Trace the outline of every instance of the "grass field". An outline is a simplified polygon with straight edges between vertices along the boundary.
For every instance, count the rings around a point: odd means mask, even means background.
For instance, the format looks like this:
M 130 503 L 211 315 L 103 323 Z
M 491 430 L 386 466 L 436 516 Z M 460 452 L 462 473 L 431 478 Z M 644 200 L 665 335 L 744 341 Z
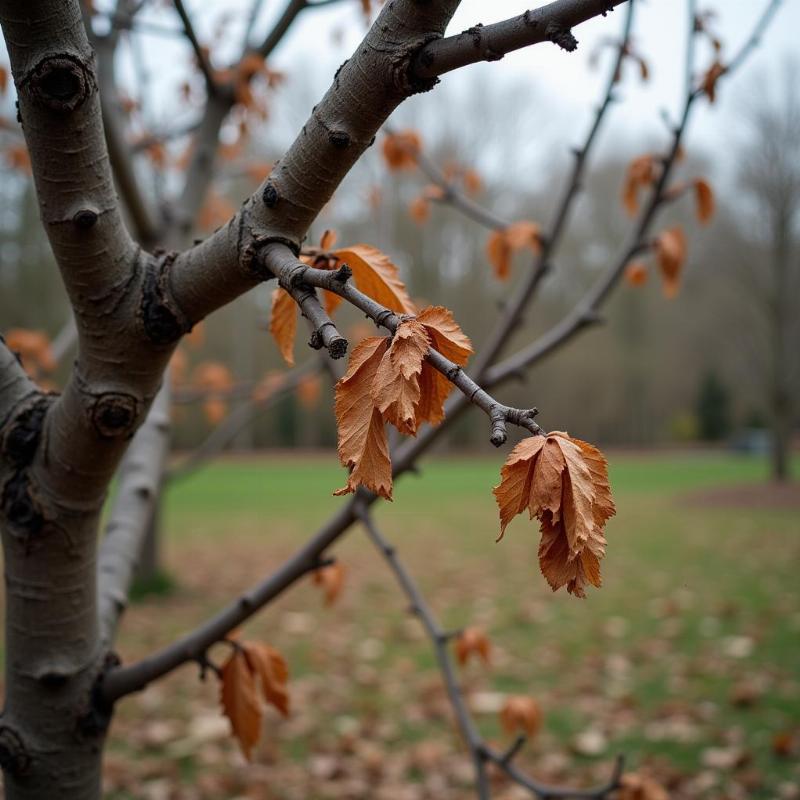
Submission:
M 624 751 L 632 768 L 654 773 L 677 798 L 800 798 L 800 502 L 775 502 L 747 489 L 714 495 L 715 487 L 753 484 L 764 480 L 766 466 L 758 460 L 721 454 L 611 455 L 611 478 L 619 513 L 609 524 L 603 587 L 583 601 L 549 591 L 536 566 L 537 528 L 519 517 L 500 544 L 492 487 L 497 481 L 500 458 L 431 460 L 421 473 L 397 483 L 394 504 L 380 504 L 376 518 L 415 575 L 446 627 L 483 626 L 494 644 L 492 665 L 469 664 L 461 674 L 482 731 L 501 746 L 510 740 L 499 728 L 496 711 L 507 692 L 535 696 L 546 715 L 542 733 L 524 749 L 519 761 L 547 779 L 585 783 L 606 774 L 611 756 Z M 273 715 L 253 765 L 244 765 L 218 714 L 214 676 L 201 683 L 189 667 L 120 707 L 109 750 L 109 796 L 115 798 L 365 798 L 409 800 L 470 798 L 468 765 L 456 737 L 430 649 L 385 566 L 361 530 L 355 529 L 333 551 L 348 570 L 344 594 L 332 608 L 325 608 L 318 588 L 305 579 L 241 631 L 244 637 L 264 640 L 279 648 L 289 659 L 294 713 L 287 722 Z M 178 587 L 170 596 L 146 598 L 128 611 L 118 651 L 126 661 L 170 640 L 242 588 L 278 566 L 343 500 L 330 494 L 345 481 L 332 456 L 280 457 L 222 462 L 173 486 L 165 506 L 166 558 Z M 499 782 L 497 796 L 511 800 L 523 796 Z

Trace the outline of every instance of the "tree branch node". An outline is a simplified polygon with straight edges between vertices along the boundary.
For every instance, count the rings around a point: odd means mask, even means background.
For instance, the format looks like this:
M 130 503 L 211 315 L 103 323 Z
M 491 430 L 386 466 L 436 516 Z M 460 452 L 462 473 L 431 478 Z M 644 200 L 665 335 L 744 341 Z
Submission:
M 156 262 L 147 265 L 142 287 L 142 297 L 139 311 L 145 333 L 154 345 L 168 345 L 175 342 L 191 330 L 191 324 L 170 294 L 169 287 L 169 270 L 178 253 L 174 251 L 157 254 Z
M 576 51 L 578 44 L 577 40 L 569 28 L 565 28 L 560 24 L 554 21 L 550 21 L 545 30 L 545 38 L 552 42 L 562 49 L 568 52 Z
M 78 108 L 97 88 L 90 62 L 81 60 L 78 56 L 66 52 L 54 55 L 48 55 L 38 62 L 19 82 L 20 92 L 29 85 L 31 96 L 37 103 L 51 110 L 62 113 L 70 112 Z
M 439 83 L 439 77 L 423 78 L 415 74 L 414 67 L 418 54 L 432 41 L 443 38 L 441 34 L 433 32 L 427 35 L 408 41 L 393 54 L 391 67 L 393 84 L 402 96 L 408 96 L 429 91 Z M 423 61 L 431 62 L 433 57 L 429 54 L 423 54 Z M 431 63 L 426 63 L 427 67 Z
M 7 725 L 1 725 L 0 730 L 0 765 L 3 771 L 18 776 L 25 775 L 31 764 L 31 758 L 21 736 L 14 729 Z

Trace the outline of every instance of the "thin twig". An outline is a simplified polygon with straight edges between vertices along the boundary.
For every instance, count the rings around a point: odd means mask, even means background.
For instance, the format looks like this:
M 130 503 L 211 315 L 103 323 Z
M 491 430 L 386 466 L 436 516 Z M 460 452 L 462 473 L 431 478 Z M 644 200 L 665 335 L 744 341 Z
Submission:
M 403 317 L 390 310 L 356 288 L 349 279 L 351 274 L 346 265 L 336 271 L 322 270 L 309 266 L 298 260 L 284 244 L 268 244 L 259 254 L 265 266 L 279 277 L 282 285 L 289 288 L 305 284 L 325 289 L 345 299 L 352 305 L 363 312 L 378 325 L 394 333 L 403 321 Z M 535 435 L 542 432 L 534 420 L 538 409 L 519 409 L 510 407 L 498 402 L 467 374 L 462 367 L 449 360 L 433 348 L 429 348 L 425 360 L 460 390 L 469 402 L 485 412 L 491 421 L 491 441 L 496 447 L 504 444 L 507 438 L 506 422 L 517 425 Z
M 173 0 L 175 8 L 182 22 L 185 34 L 191 45 L 200 68 L 204 76 L 209 95 L 215 94 L 217 90 L 216 82 L 214 76 L 214 72 L 209 62 L 207 51 L 202 47 L 197 37 L 190 17 L 184 5 L 183 0 Z
M 369 537 L 385 559 L 409 602 L 412 611 L 420 620 L 432 644 L 450 702 L 454 711 L 459 729 L 469 750 L 476 776 L 476 789 L 480 800 L 490 797 L 490 788 L 486 768 L 486 761 L 493 762 L 515 782 L 540 798 L 592 798 L 600 800 L 619 787 L 622 763 L 618 760 L 610 781 L 592 789 L 579 790 L 540 783 L 513 764 L 514 758 L 525 742 L 525 737 L 518 737 L 509 749 L 501 753 L 489 747 L 473 721 L 456 675 L 456 670 L 448 647 L 449 637 L 442 629 L 416 582 L 399 557 L 396 549 L 379 530 L 367 508 L 363 503 L 357 503 L 356 512 Z

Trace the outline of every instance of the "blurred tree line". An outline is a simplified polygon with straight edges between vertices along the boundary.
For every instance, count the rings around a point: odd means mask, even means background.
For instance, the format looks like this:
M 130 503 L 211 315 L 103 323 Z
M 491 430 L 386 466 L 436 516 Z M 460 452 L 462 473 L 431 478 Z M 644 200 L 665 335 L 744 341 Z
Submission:
M 689 261 L 678 298 L 665 299 L 654 271 L 644 286 L 624 285 L 608 305 L 604 325 L 592 327 L 560 354 L 557 363 L 544 362 L 525 383 L 508 389 L 505 401 L 517 406 L 538 405 L 545 428 L 553 408 L 570 434 L 605 444 L 632 445 L 725 439 L 737 430 L 771 425 L 785 443 L 798 422 L 800 327 L 800 154 L 800 109 L 796 89 L 797 67 L 788 67 L 782 83 L 744 109 L 723 155 L 688 153 L 682 168 L 686 178 L 709 175 L 716 185 L 717 213 L 707 229 L 696 225 L 690 198 L 675 203 L 663 220 L 664 225 L 683 223 L 689 237 Z M 480 343 L 493 322 L 484 312 L 486 296 L 501 304 L 508 288 L 493 277 L 485 252 L 487 232 L 449 207 L 431 204 L 430 218 L 422 224 L 413 219 L 408 207 L 428 183 L 419 172 L 388 176 L 377 151 L 356 168 L 324 215 L 325 226 L 338 230 L 340 243 L 370 241 L 398 262 L 414 298 L 445 300 L 466 332 Z M 453 162 L 477 170 L 484 185 L 475 199 L 506 219 L 546 220 L 565 175 L 568 153 L 548 154 L 549 161 L 518 169 L 538 145 L 523 114 L 516 125 L 507 114 L 485 114 L 480 126 L 461 123 L 471 112 L 471 97 L 442 93 L 453 111 L 423 125 L 424 105 L 411 103 L 397 125 L 421 130 L 427 153 L 442 166 Z M 565 313 L 614 256 L 630 225 L 620 201 L 624 171 L 629 160 L 658 146 L 641 142 L 595 160 L 566 241 L 540 299 L 510 347 L 528 342 Z M 67 309 L 46 243 L 35 223 L 36 207 L 29 177 L 5 168 L 0 186 L 0 315 L 3 327 L 44 328 L 53 336 L 67 320 Z M 207 320 L 202 345 L 188 353 L 192 364 L 216 360 L 226 363 L 237 381 L 256 381 L 269 371 L 284 368 L 267 328 L 272 286 L 265 286 Z M 293 395 L 257 415 L 236 441 L 238 447 L 335 446 L 330 380 L 320 394 L 316 414 L 302 413 Z M 176 412 L 175 443 L 186 448 L 202 439 L 211 427 L 200 409 L 186 404 Z M 456 427 L 445 447 L 468 447 L 485 434 L 469 417 Z M 227 174 L 223 165 L 217 196 L 239 197 L 247 187 L 241 169 Z M 247 148 L 253 162 L 268 163 L 276 152 L 257 144 L 267 138 L 256 134 Z M 506 108 L 513 98 L 477 85 L 473 90 Z M 519 279 L 531 261 L 522 253 L 515 258 L 512 280 Z M 719 180 L 719 160 L 735 164 L 731 175 Z M 316 354 L 297 344 L 297 363 Z M 342 329 L 365 324 L 352 313 Z M 786 458 L 784 449 L 774 455 L 777 471 Z

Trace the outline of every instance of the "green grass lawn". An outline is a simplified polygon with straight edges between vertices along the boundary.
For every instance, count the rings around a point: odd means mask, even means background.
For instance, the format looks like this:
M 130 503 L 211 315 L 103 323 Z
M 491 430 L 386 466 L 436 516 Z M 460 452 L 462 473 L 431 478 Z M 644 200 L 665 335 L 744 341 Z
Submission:
M 518 517 L 499 544 L 497 513 L 490 487 L 497 483 L 501 458 L 431 459 L 418 476 L 406 476 L 395 486 L 395 502 L 379 504 L 377 519 L 419 581 L 446 628 L 477 624 L 488 630 L 495 651 L 491 668 L 470 664 L 461 673 L 482 731 L 500 745 L 509 740 L 499 727 L 495 710 L 505 693 L 532 694 L 546 713 L 543 731 L 520 758 L 545 778 L 587 781 L 602 774 L 611 755 L 625 751 L 632 767 L 649 769 L 680 798 L 788 797 L 800 783 L 797 757 L 776 754 L 775 737 L 800 736 L 800 511 L 797 506 L 744 508 L 704 501 L 704 489 L 764 482 L 767 464 L 754 458 L 704 453 L 635 455 L 611 453 L 611 480 L 619 513 L 608 525 L 609 553 L 603 565 L 605 586 L 582 601 L 548 589 L 536 566 L 537 526 Z M 248 624 L 241 635 L 271 642 L 285 653 L 291 665 L 294 714 L 288 723 L 273 717 L 255 767 L 241 767 L 232 742 L 219 742 L 223 756 L 183 751 L 169 779 L 192 785 L 210 773 L 249 791 L 258 766 L 266 769 L 275 798 L 377 797 L 389 778 L 374 778 L 362 795 L 332 792 L 346 778 L 314 772 L 332 754 L 358 775 L 365 761 L 352 751 L 353 730 L 388 758 L 406 758 L 399 780 L 425 787 L 425 772 L 413 758 L 427 742 L 444 742 L 445 752 L 433 769 L 446 778 L 446 792 L 419 797 L 471 797 L 464 765 L 430 649 L 387 570 L 362 531 L 355 529 L 333 549 L 348 575 L 343 598 L 332 608 L 323 607 L 319 591 L 306 579 Z M 333 456 L 281 456 L 223 461 L 174 485 L 164 508 L 167 560 L 180 588 L 170 597 L 150 599 L 130 609 L 119 646 L 124 657 L 132 658 L 162 644 L 226 601 L 235 591 L 278 566 L 344 500 L 330 495 L 345 479 Z M 216 688 L 198 683 L 189 669 L 122 706 L 111 747 L 112 766 L 124 772 L 144 763 L 156 776 L 170 758 L 172 744 L 143 735 L 166 716 L 180 741 L 191 741 L 192 721 L 216 714 Z M 121 783 L 112 797 L 138 797 Z

